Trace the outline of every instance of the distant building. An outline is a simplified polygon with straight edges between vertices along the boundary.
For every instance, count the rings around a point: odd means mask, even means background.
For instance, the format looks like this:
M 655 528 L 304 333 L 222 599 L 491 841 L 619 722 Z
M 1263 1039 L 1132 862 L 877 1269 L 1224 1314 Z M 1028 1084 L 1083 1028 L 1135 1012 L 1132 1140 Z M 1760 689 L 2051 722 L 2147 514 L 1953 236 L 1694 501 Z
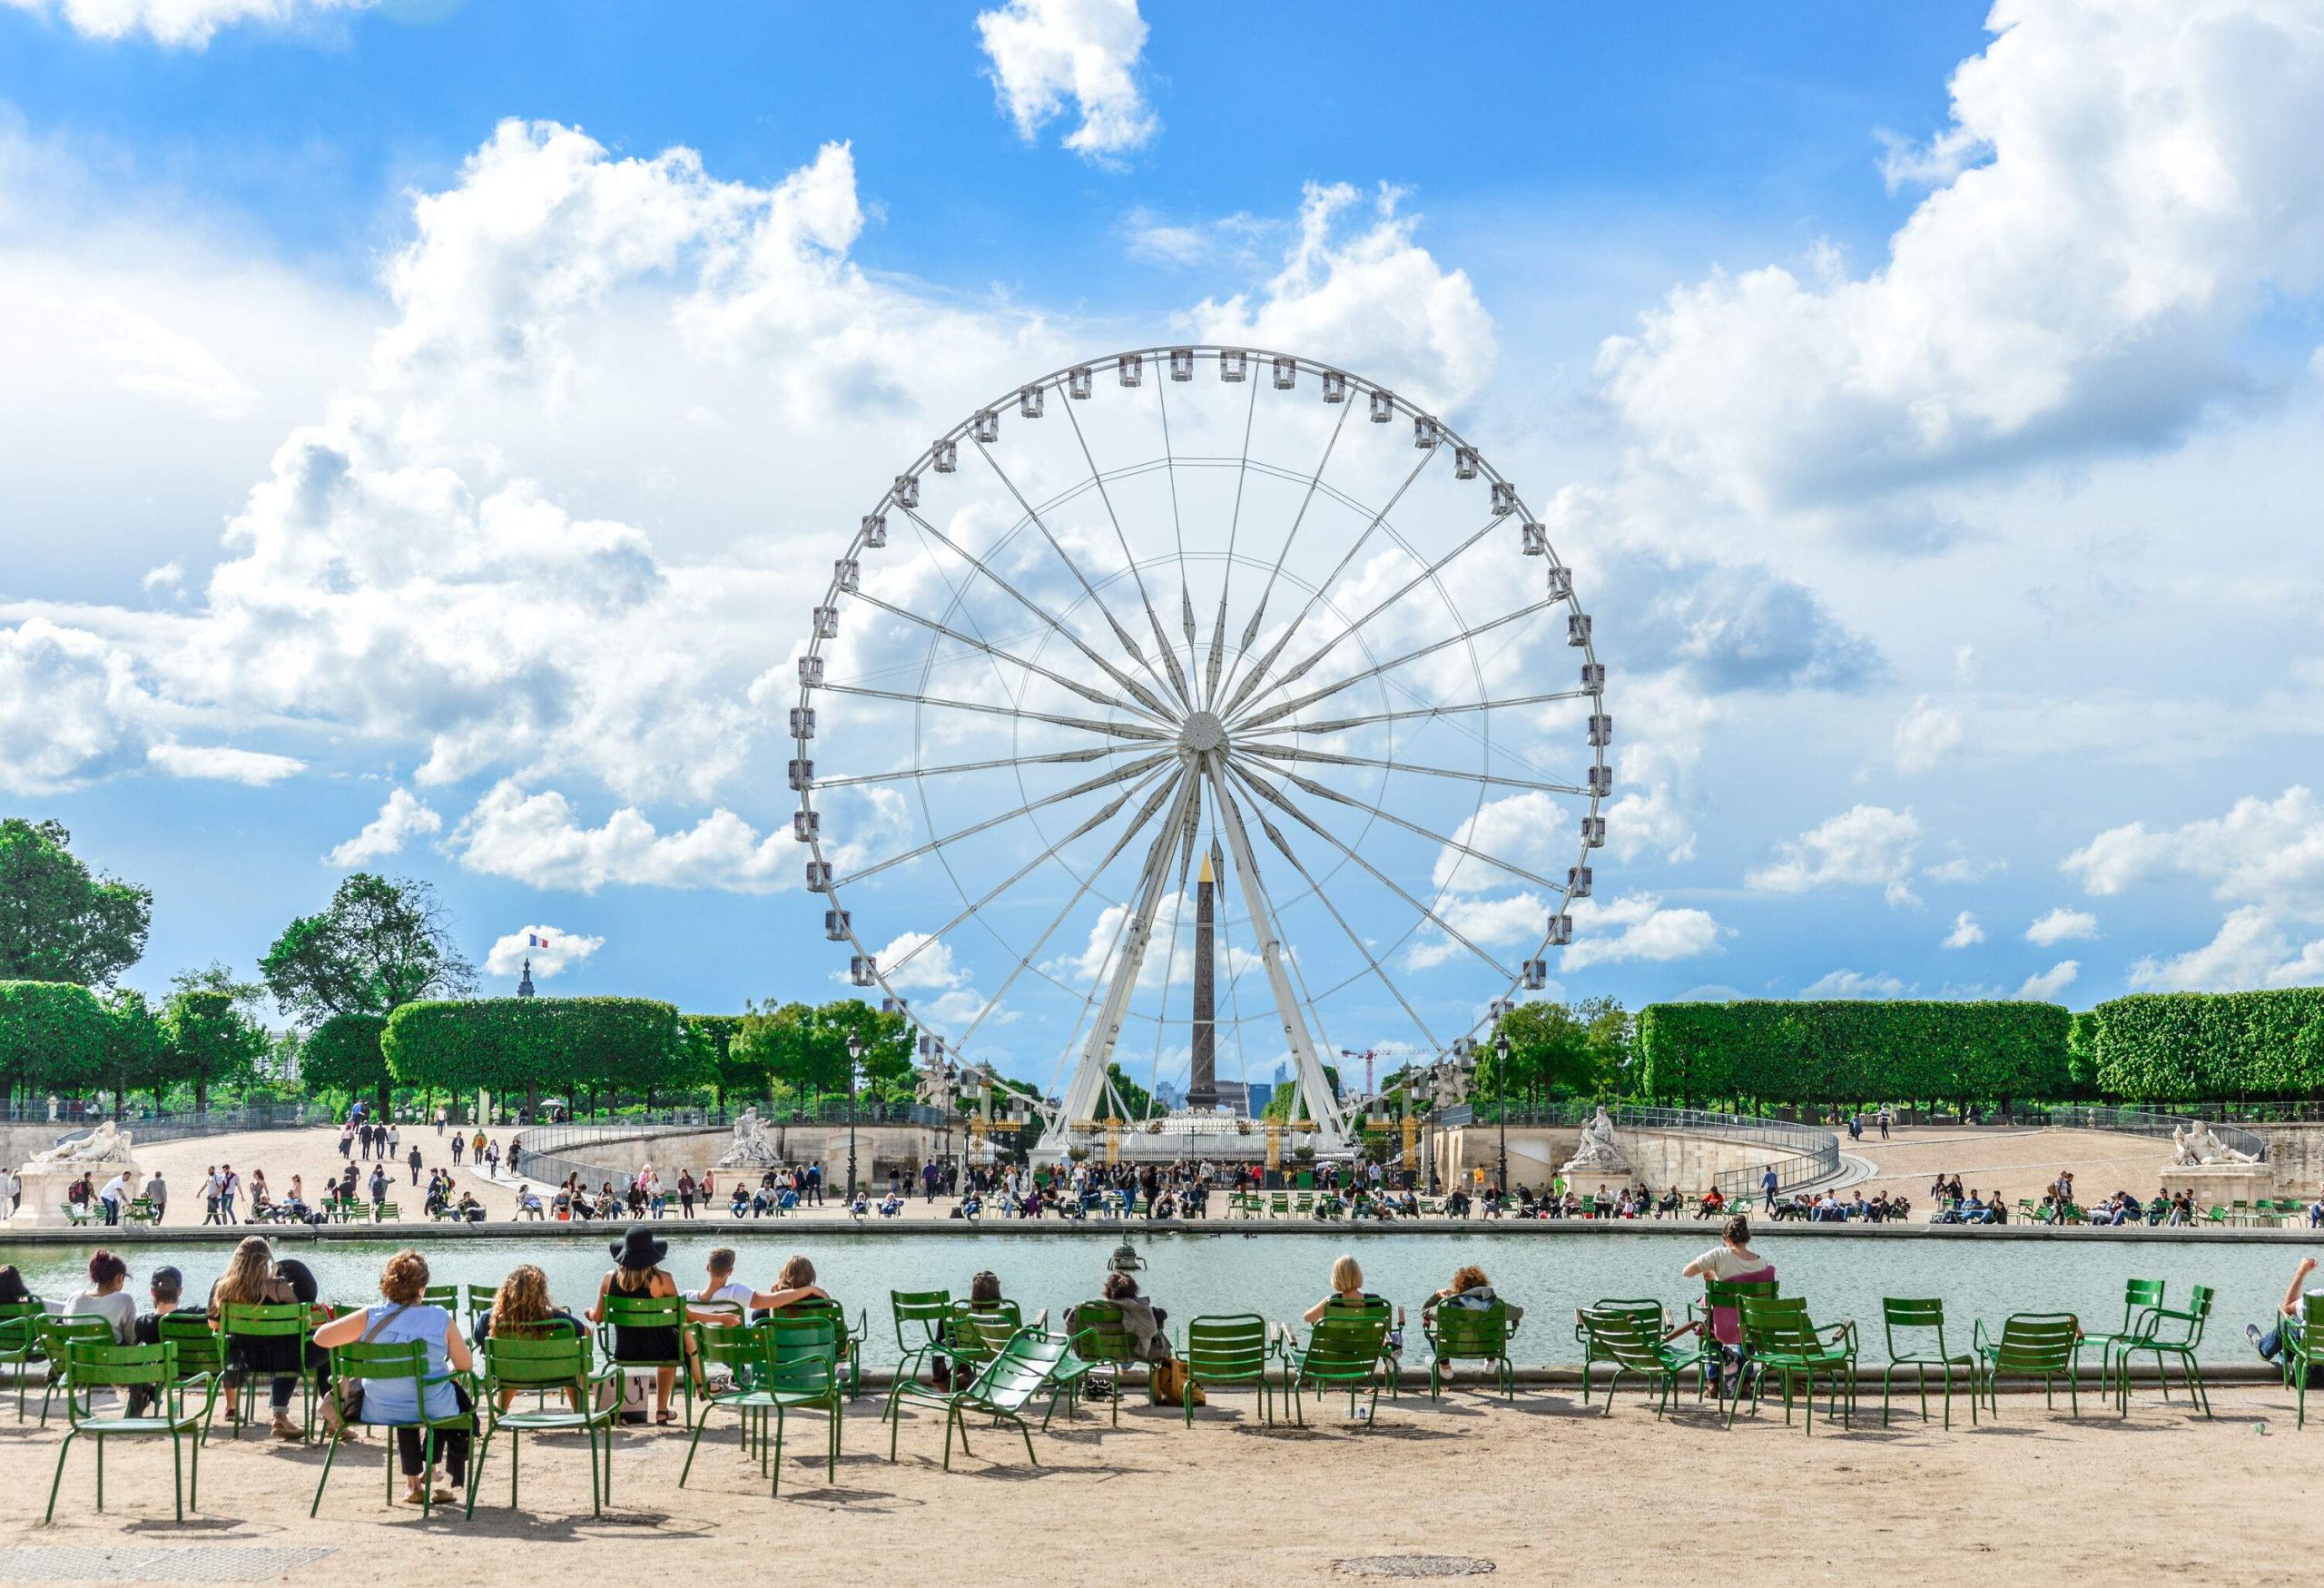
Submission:
M 1176 1083 L 1168 1080 L 1157 1081 L 1152 1094 L 1165 1109 L 1177 1110 L 1185 1107 L 1186 1094 Z
M 1221 1081 L 1219 1085 L 1223 1102 L 1229 1101 L 1229 1088 L 1244 1095 L 1238 1100 L 1242 1106 L 1235 1110 L 1241 1117 L 1256 1119 L 1262 1117 L 1275 1090 L 1275 1084 L 1266 1082 L 1234 1083 Z

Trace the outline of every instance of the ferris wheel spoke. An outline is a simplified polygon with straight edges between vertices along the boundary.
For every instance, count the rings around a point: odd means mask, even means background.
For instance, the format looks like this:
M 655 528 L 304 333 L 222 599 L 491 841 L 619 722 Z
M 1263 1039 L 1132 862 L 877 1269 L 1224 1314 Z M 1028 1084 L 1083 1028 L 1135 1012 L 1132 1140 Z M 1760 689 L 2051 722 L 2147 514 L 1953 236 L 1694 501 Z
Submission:
M 1581 796 L 1588 793 L 1580 785 L 1513 778 L 1492 773 L 1452 770 L 1406 762 L 1343 755 L 1290 746 L 1236 741 L 1236 751 L 1270 761 L 1286 760 L 1412 773 L 1472 783 L 1483 783 L 1539 792 Z
M 1138 793 L 1137 784 L 1082 822 L 1073 831 L 1035 856 L 905 953 L 893 967 L 882 967 L 881 975 L 891 975 L 903 968 L 930 945 L 970 919 L 1045 863 L 1057 856 L 1064 846 L 1110 821 Z M 1149 811 L 1141 811 L 1123 835 L 1123 843 L 1148 819 Z M 1157 793 L 1157 803 L 1172 784 L 1166 782 Z
M 1425 451 L 1328 575 L 1315 588 L 1264 657 L 1243 678 L 1226 709 L 1228 714 L 1240 707 L 1271 670 L 1295 633 L 1342 572 L 1352 564 L 1374 532 L 1383 524 L 1434 456 L 1436 449 Z M 1245 638 L 1244 648 L 1246 654 L 1256 640 L 1259 621 L 1291 546 L 1288 536 L 1261 600 L 1259 611 L 1255 612 Z M 1321 466 L 1309 483 L 1307 499 L 1303 501 L 1300 516 L 1302 519 L 1321 479 Z M 1344 409 L 1340 423 L 1344 423 L 1352 404 Z M 1290 535 L 1296 535 L 1298 523 L 1295 522 Z
M 1300 662 L 1259 690 L 1246 688 L 1236 704 L 1238 708 L 1299 680 L 1341 645 L 1423 584 L 1433 580 L 1441 570 L 1478 544 L 1490 533 L 1499 518 L 1490 517 L 1484 525 L 1352 623 L 1346 625 Z M 1330 580 L 1317 589 L 1319 597 Z M 1255 685 L 1258 680 L 1256 673 L 1250 682 Z
M 1184 772 L 1157 787 L 1138 812 L 1117 837 L 1107 853 L 1080 883 L 1005 977 L 992 997 L 968 1027 L 960 1040 L 963 1046 L 1002 1000 L 1019 976 L 1030 967 L 1049 941 L 1094 887 L 1096 880 L 1118 859 L 1129 843 L 1177 794 L 1182 803 L 1186 779 Z
M 1557 598 L 1546 597 L 1513 611 L 1362 670 L 1307 694 L 1243 718 L 1233 725 L 1240 732 L 1251 732 L 1368 680 L 1506 626 L 1552 606 Z M 1295 673 L 1278 680 L 1276 687 L 1296 676 Z
M 1147 748 L 1143 744 L 1126 744 L 1068 751 L 1006 757 L 934 767 L 911 766 L 881 773 L 813 778 L 811 787 L 817 792 L 884 783 L 935 777 L 1016 767 L 1026 764 L 1086 763 Z
M 1177 736 L 1172 732 L 1134 724 L 1109 723 L 1032 711 L 1010 705 L 961 700 L 843 684 L 827 683 L 820 687 L 829 693 L 893 701 L 911 705 L 1000 715 L 1082 730 L 1100 735 L 1149 742 L 1171 742 Z
M 1392 995 L 1431 1046 L 1441 1046 L 1423 1020 L 1388 973 L 1319 881 L 1302 862 L 1283 833 L 1263 810 L 1255 811 L 1265 837 L 1295 870 L 1365 962 L 1371 972 Z M 1249 776 L 1238 768 L 1236 775 L 1247 781 Z
M 1462 714 L 1594 698 L 1595 691 L 1576 689 L 1471 703 L 1434 705 L 1315 723 L 1276 723 L 1271 731 L 1315 735 L 1333 734 L 1376 725 L 1415 718 L 1439 718 Z
M 1256 644 L 1274 587 L 1314 499 L 1354 405 L 1344 403 L 1315 471 L 1308 477 L 1299 507 L 1241 637 L 1239 651 L 1246 656 Z M 1238 690 L 1235 702 L 1230 702 L 1229 712 L 1239 700 L 1243 692 Z M 1231 668 L 1226 682 L 1233 682 Z
M 1124 700 L 1008 651 L 980 637 L 967 634 L 947 625 L 859 590 L 856 597 L 867 605 L 969 646 L 987 656 L 1048 680 L 1096 705 L 1151 716 L 1157 715 L 1145 706 Z
M 864 867 L 836 880 L 835 886 L 854 885 L 890 869 L 923 857 L 949 845 L 1049 807 L 1148 774 L 1176 753 L 1166 750 L 1082 782 L 1066 789 L 1024 804 L 896 855 Z M 1120 801 L 1110 809 L 1118 810 Z
M 1182 705 L 1190 712 L 1195 706 L 1187 681 L 1177 658 L 1176 646 L 1164 630 L 1114 506 L 1102 472 L 1098 469 L 1078 421 L 1073 402 L 1068 401 L 1063 407 L 1109 519 L 1141 604 L 1171 685 Z M 1173 490 L 1175 496 L 1175 474 L 1173 470 Z
M 1236 487 L 1222 575 L 1218 607 L 1213 625 L 1206 662 L 1203 698 L 1206 708 L 1216 708 L 1224 661 L 1223 649 L 1235 561 L 1239 535 L 1239 518 L 1249 472 L 1249 458 L 1258 387 L 1254 380 L 1246 405 L 1246 423 L 1237 460 Z M 1187 619 L 1191 645 L 1193 618 L 1190 608 Z M 1159 394 L 1163 383 L 1156 383 Z
M 1565 886 L 1506 860 L 1427 828 L 1359 798 L 1328 787 L 1283 766 L 1267 768 L 1313 796 L 1347 806 L 1385 821 L 1422 837 L 1492 865 L 1516 877 L 1551 890 L 1563 892 Z
M 1516 973 L 1388 876 L 1354 848 L 1308 816 L 1278 790 L 1272 789 L 1237 768 L 1232 768 L 1248 788 L 1292 817 L 1350 859 L 1442 931 L 1512 983 L 1520 979 Z
M 983 442 L 972 443 L 1005 488 L 1029 517 L 1040 536 L 1071 574 L 1087 597 L 1105 618 L 1122 648 L 1151 676 L 1158 686 L 1168 687 L 1132 636 L 1127 631 L 1077 563 L 1070 557 L 1041 517 Z

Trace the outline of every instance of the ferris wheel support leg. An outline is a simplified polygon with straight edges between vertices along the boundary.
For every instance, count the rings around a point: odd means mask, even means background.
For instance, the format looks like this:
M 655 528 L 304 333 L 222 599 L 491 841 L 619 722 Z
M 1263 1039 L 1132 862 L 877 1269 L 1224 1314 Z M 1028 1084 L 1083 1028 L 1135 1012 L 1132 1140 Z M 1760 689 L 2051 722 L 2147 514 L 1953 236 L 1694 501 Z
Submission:
M 1107 1082 L 1107 1070 L 1142 967 L 1163 890 L 1168 880 L 1169 862 L 1200 792 L 1200 778 L 1190 770 L 1181 774 L 1182 784 L 1169 817 L 1151 845 L 1144 864 L 1132 912 L 1107 994 L 1065 1093 L 1059 1116 L 1040 1146 L 1044 1155 L 1063 1154 L 1075 1120 L 1093 1118 Z
M 1324 1151 L 1344 1151 L 1349 1143 L 1345 1125 L 1292 986 L 1274 912 L 1259 875 L 1256 859 L 1240 812 L 1213 756 L 1204 756 L 1205 774 L 1211 783 L 1215 805 L 1245 897 L 1249 921 L 1294 1060 L 1307 1114 L 1318 1124 Z

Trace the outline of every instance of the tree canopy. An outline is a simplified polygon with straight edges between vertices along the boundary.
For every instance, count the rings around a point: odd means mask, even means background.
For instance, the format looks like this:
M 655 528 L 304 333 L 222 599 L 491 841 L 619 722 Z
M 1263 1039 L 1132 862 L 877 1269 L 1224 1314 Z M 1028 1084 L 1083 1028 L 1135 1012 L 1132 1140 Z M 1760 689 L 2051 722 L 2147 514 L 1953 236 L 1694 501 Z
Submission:
M 356 873 L 340 881 L 328 907 L 319 914 L 293 919 L 260 962 L 261 973 L 281 1011 L 309 1026 L 342 1013 L 388 1015 L 402 1005 L 425 999 L 465 996 L 474 987 L 474 970 L 456 949 L 447 919 L 428 883 Z
M 211 1088 L 249 1081 L 271 1050 L 272 1041 L 262 1024 L 250 1012 L 262 991 L 258 985 L 235 981 L 224 966 L 215 964 L 203 970 L 183 972 L 172 978 L 172 993 L 162 1008 L 160 1023 L 167 1050 L 166 1062 L 174 1080 L 192 1085 L 196 1110 L 206 1109 Z
M 151 891 L 94 873 L 69 850 L 70 833 L 56 821 L 30 822 L 13 817 L 0 820 L 0 981 L 23 980 L 106 986 L 143 956 L 153 907 Z

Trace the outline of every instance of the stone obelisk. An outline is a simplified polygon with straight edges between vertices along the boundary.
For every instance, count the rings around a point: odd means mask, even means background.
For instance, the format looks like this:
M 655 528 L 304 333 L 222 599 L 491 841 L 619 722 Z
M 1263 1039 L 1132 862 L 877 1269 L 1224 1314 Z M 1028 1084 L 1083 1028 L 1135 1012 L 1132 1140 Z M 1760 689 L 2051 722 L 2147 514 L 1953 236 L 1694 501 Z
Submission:
M 1224 861 L 1216 843 L 1204 857 L 1197 882 L 1190 1083 L 1187 1099 L 1189 1110 L 1206 1112 L 1216 1108 L 1214 918 L 1216 893 Z

